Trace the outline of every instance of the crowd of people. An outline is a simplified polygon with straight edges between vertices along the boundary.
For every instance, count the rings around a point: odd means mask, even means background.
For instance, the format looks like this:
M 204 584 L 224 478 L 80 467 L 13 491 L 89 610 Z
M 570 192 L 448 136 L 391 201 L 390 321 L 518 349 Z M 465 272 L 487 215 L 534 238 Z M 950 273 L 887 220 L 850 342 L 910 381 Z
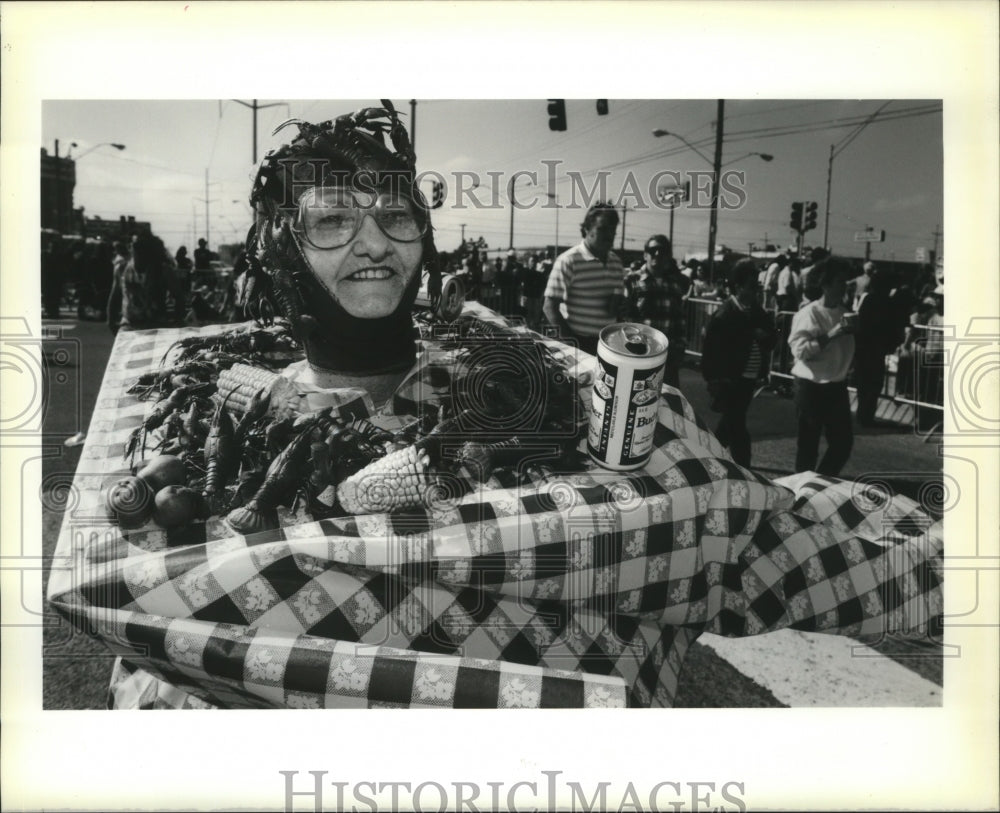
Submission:
M 613 249 L 619 215 L 611 204 L 598 203 L 588 210 L 581 225 L 581 241 L 551 261 L 531 252 L 524 263 L 512 251 L 492 264 L 463 260 L 461 272 L 472 282 L 471 296 L 480 296 L 505 316 L 522 316 L 533 330 L 549 327 L 587 352 L 595 353 L 601 329 L 614 321 L 638 321 L 661 330 L 669 340 L 664 382 L 677 388 L 690 340 L 701 339 L 701 369 L 714 411 L 720 414 L 716 434 L 740 465 L 751 465 L 751 443 L 746 417 L 753 398 L 778 363 L 791 380 L 797 415 L 796 471 L 812 470 L 837 476 L 850 457 L 855 424 L 867 429 L 887 427 L 875 417 L 886 376 L 886 356 L 898 356 L 896 394 L 927 404 L 940 403 L 941 368 L 927 361 L 941 337 L 926 329 L 941 325 L 944 305 L 942 280 L 930 269 L 911 279 L 866 261 L 861 267 L 822 248 L 784 254 L 764 264 L 750 257 L 724 264 L 712 280 L 706 265 L 691 259 L 681 265 L 674 259 L 670 240 L 660 233 L 645 240 L 643 259 L 626 268 Z M 718 300 L 699 337 L 692 336 L 692 300 Z M 857 391 L 856 414 L 852 419 L 849 382 Z M 825 436 L 827 449 L 820 459 L 819 446 Z
M 161 239 L 147 229 L 127 237 L 68 240 L 49 234 L 43 236 L 41 263 L 42 310 L 46 318 L 59 319 L 64 300 L 69 299 L 78 319 L 106 321 L 113 334 L 120 330 L 232 321 L 237 318 L 231 280 L 222 281 L 213 265 L 220 256 L 209 249 L 205 239 L 201 237 L 191 259 L 184 245 L 172 255 Z

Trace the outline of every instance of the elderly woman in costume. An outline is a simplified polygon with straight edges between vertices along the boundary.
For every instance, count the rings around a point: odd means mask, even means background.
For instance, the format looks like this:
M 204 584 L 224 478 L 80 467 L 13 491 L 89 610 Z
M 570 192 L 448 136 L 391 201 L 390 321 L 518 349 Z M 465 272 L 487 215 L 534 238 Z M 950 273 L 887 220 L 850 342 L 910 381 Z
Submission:
M 271 294 L 305 347 L 306 361 L 293 374 L 303 383 L 320 387 L 359 387 L 368 391 L 376 404 L 386 401 L 414 363 L 416 346 L 411 312 L 426 268 L 432 294 L 440 292 L 437 259 L 426 203 L 414 183 L 415 159 L 405 130 L 392 109 L 369 108 L 348 119 L 316 125 L 296 121 L 300 133 L 291 143 L 269 154 L 260 165 L 251 196 L 257 222 L 247 243 L 251 265 L 270 273 Z M 249 286 L 244 298 L 261 296 L 263 286 Z M 386 132 L 396 150 L 384 145 Z
M 608 472 L 587 459 L 578 411 L 592 384 L 592 358 L 549 339 L 503 327 L 478 330 L 479 350 L 463 333 L 417 338 L 413 308 L 425 273 L 431 299 L 440 293 L 428 209 L 414 186 L 415 162 L 406 134 L 390 104 L 319 125 L 298 122 L 298 136 L 263 160 L 251 193 L 256 219 L 247 244 L 249 267 L 244 299 L 250 313 L 265 317 L 274 302 L 300 340 L 306 356 L 283 371 L 290 384 L 307 394 L 362 389 L 379 415 L 420 409 L 425 394 L 463 405 L 480 420 L 416 421 L 359 470 L 334 483 L 340 511 L 304 517 L 291 511 L 262 533 L 216 514 L 194 535 L 133 536 L 93 552 L 80 584 L 50 581 L 50 600 L 66 617 L 101 633 L 122 657 L 111 684 L 112 707 L 269 707 L 434 706 L 438 707 L 671 706 L 687 650 L 703 631 L 739 637 L 785 628 L 863 635 L 906 629 L 941 612 L 939 527 L 923 522 L 915 504 L 869 488 L 859 497 L 855 485 L 809 473 L 774 483 L 736 464 L 679 393 L 662 395 L 649 462 L 635 473 Z M 345 425 L 318 409 L 291 420 L 251 507 L 281 490 L 276 465 L 294 461 L 300 478 L 321 475 L 323 447 L 309 433 L 340 443 Z M 408 502 L 364 501 L 358 476 L 376 469 L 385 495 L 394 482 L 448 475 L 448 489 L 418 488 Z M 216 442 L 227 422 L 225 395 L 212 418 Z M 234 432 L 246 463 L 245 415 Z M 393 469 L 388 461 L 410 454 L 406 467 Z M 236 486 L 234 465 L 224 495 Z

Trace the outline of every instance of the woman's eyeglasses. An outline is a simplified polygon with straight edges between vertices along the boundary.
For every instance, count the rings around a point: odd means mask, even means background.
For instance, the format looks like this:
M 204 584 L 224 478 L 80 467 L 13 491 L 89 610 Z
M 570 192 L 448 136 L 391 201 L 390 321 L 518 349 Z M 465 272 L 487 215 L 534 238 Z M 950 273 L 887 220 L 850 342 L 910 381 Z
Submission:
M 645 251 L 648 254 L 652 256 L 657 256 L 661 254 L 665 254 L 670 253 L 666 246 L 654 245 L 646 248 Z
M 385 236 L 399 242 L 413 242 L 421 239 L 426 233 L 428 219 L 408 197 L 381 194 L 371 203 L 365 203 L 353 191 L 330 188 L 310 190 L 300 200 L 298 215 L 292 229 L 303 236 L 306 242 L 317 249 L 326 250 L 338 248 L 348 244 L 356 237 L 366 216 L 371 216 Z

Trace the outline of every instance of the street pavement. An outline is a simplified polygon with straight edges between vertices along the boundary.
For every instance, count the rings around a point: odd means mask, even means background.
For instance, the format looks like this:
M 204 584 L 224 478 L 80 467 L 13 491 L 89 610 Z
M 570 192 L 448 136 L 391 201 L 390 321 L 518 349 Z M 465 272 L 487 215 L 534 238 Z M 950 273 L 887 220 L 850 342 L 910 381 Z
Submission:
M 941 654 L 936 642 L 878 641 L 866 646 L 847 638 L 790 632 L 738 640 L 704 636 L 691 650 L 678 690 L 677 705 L 692 707 L 845 706 L 856 705 L 938 705 L 941 697 Z M 64 310 L 65 319 L 42 321 L 48 339 L 42 344 L 50 365 L 50 397 L 43 424 L 42 498 L 44 575 L 43 590 L 62 520 L 67 490 L 79 461 L 81 446 L 67 448 L 62 442 L 88 426 L 114 339 L 104 323 L 75 320 Z M 43 638 L 43 704 L 46 709 L 103 709 L 113 658 L 100 643 L 72 629 L 68 622 L 49 612 Z M 841 475 L 846 478 L 875 480 L 920 502 L 942 478 L 941 448 L 904 425 L 893 428 L 858 430 L 850 460 Z M 748 424 L 753 442 L 753 466 L 771 478 L 792 473 L 795 453 L 795 411 L 792 401 L 778 392 L 764 391 L 752 402 Z M 699 414 L 714 428 L 716 420 L 698 369 L 691 367 L 681 371 L 681 389 Z M 57 367 L 68 379 L 52 374 Z M 934 514 L 934 504 L 925 507 Z

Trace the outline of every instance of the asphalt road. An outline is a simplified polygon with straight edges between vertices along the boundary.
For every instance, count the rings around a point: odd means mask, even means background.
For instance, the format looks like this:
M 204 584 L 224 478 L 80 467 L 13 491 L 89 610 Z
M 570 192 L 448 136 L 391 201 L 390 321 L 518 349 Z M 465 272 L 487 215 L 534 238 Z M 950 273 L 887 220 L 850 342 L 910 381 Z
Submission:
M 79 462 L 81 447 L 66 448 L 62 441 L 88 425 L 114 340 L 105 324 L 67 318 L 42 322 L 47 334 L 53 336 L 43 344 L 49 361 L 50 396 L 43 423 L 43 523 L 44 587 L 48 581 L 48 570 L 62 521 L 66 490 Z M 73 629 L 66 621 L 50 611 L 43 636 L 43 704 L 46 709 L 104 709 L 113 658 L 102 644 Z M 941 482 L 941 460 L 939 446 L 904 426 L 888 430 L 859 430 L 851 458 L 842 474 L 846 478 L 874 478 L 923 503 L 935 514 L 930 485 Z M 765 678 L 751 679 L 708 646 L 695 643 L 686 662 L 676 700 L 679 707 L 760 707 L 785 705 L 767 685 Z M 767 390 L 754 399 L 748 423 L 753 441 L 753 465 L 769 477 L 779 477 L 792 472 L 795 450 L 794 406 L 789 398 Z M 874 648 L 937 685 L 941 686 L 941 652 L 932 644 L 911 644 L 885 640 Z M 713 427 L 717 417 L 708 409 L 708 397 L 697 368 L 683 369 L 680 386 L 699 414 Z

